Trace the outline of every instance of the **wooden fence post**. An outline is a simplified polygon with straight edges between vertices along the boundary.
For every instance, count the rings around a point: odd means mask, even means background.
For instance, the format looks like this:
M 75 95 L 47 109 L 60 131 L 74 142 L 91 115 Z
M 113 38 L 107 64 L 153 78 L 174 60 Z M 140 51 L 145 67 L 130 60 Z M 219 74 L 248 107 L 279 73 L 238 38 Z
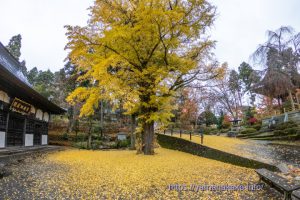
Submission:
M 180 130 L 180 139 L 182 136 L 182 130 Z
M 173 134 L 173 127 L 171 130 L 171 137 Z
M 190 130 L 190 140 L 192 140 L 192 132 Z
M 164 136 L 166 133 L 166 129 L 164 129 Z

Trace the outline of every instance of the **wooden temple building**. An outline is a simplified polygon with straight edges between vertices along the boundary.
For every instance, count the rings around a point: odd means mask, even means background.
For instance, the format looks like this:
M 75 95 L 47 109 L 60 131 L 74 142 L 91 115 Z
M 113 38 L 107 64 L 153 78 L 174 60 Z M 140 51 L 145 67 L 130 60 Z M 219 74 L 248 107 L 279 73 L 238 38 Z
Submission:
M 4 148 L 12 146 L 20 146 L 26 147 L 38 145 L 48 145 L 48 125 L 51 115 L 56 114 L 61 114 L 65 112 L 65 110 L 54 104 L 33 89 L 20 69 L 20 64 L 7 50 L 0 41 L 0 148 Z

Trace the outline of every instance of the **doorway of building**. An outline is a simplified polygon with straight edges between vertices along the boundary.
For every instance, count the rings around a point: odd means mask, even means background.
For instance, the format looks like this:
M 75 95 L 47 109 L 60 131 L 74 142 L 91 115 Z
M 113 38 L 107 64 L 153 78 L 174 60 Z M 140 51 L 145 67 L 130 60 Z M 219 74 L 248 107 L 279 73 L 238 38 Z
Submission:
M 42 125 L 39 123 L 35 123 L 34 134 L 34 145 L 41 145 L 41 139 Z
M 19 114 L 15 113 L 10 113 L 8 126 L 7 139 L 7 146 L 23 146 L 23 135 L 24 129 L 25 117 Z

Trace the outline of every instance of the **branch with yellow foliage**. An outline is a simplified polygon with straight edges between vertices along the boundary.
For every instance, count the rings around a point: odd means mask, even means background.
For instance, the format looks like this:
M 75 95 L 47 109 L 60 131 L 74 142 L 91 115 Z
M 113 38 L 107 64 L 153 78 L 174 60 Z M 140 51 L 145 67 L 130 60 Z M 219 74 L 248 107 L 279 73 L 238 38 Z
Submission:
M 66 26 L 68 41 L 66 48 L 70 50 L 69 57 L 78 68 L 86 73 L 78 79 L 91 82 L 88 87 L 78 87 L 67 99 L 71 104 L 79 101 L 85 103 L 81 109 L 81 116 L 91 115 L 101 99 L 109 100 L 122 99 L 128 115 L 134 113 L 138 116 L 139 128 L 141 136 L 141 142 L 139 150 L 146 154 L 154 154 L 154 122 L 167 123 L 172 115 L 174 96 L 177 90 L 202 76 L 209 77 L 214 77 L 216 70 L 207 66 L 204 61 L 209 59 L 211 50 L 214 46 L 214 41 L 209 40 L 206 35 L 207 29 L 213 24 L 216 8 L 205 0 L 126 0 L 122 1 L 116 0 L 96 0 L 94 6 L 90 7 L 91 17 L 86 27 Z

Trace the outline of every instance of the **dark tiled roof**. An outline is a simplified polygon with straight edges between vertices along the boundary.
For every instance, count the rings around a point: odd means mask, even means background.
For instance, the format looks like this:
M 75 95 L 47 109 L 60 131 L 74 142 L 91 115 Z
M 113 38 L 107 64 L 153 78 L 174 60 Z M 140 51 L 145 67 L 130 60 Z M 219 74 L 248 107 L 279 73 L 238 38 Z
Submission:
M 21 68 L 20 64 L 8 51 L 0 41 L 0 89 L 5 91 L 10 94 L 23 100 L 45 111 L 55 114 L 61 114 L 66 111 L 53 103 L 33 89 L 29 83 L 27 79 L 23 74 L 20 69 Z
M 28 85 L 31 86 L 28 81 L 27 79 L 21 71 L 20 68 L 20 64 L 9 52 L 0 41 L 0 64 L 7 69 L 19 79 Z

